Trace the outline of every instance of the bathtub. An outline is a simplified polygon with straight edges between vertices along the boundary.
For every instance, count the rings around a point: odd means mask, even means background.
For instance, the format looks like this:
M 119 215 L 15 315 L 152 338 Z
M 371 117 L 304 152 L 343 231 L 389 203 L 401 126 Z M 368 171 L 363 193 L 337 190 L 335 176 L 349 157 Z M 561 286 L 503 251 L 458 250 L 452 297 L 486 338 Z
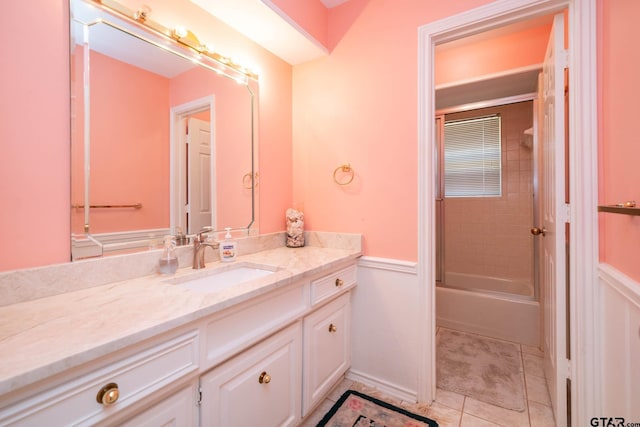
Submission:
M 447 288 L 443 286 L 436 286 L 436 324 L 439 326 L 529 345 L 539 347 L 541 342 L 540 331 L 540 302 L 518 296 Z
M 534 292 L 531 280 L 495 277 L 453 272 L 445 272 L 445 281 L 446 287 L 456 288 L 466 290 L 473 290 L 501 292 L 525 296 L 534 297 Z

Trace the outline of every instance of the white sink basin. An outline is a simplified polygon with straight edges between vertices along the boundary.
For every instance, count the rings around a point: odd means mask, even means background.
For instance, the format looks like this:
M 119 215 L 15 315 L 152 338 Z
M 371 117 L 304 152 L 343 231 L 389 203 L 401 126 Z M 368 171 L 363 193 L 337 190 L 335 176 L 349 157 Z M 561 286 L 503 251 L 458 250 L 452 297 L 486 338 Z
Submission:
M 274 273 L 276 269 L 271 267 L 265 266 L 244 265 L 240 264 L 227 268 L 223 267 L 219 270 L 213 270 L 204 275 L 198 273 L 196 277 L 175 279 L 169 282 L 186 289 L 201 292 L 213 292 L 220 291 L 245 282 L 267 276 Z

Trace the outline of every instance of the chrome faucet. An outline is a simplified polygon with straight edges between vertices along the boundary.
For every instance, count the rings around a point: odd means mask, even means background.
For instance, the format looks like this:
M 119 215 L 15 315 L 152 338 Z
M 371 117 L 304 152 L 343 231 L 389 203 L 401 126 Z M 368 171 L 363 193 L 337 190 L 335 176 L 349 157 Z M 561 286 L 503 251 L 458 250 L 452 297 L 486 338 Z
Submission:
M 204 234 L 212 231 L 211 227 L 205 227 L 199 231 L 193 239 L 193 264 L 192 269 L 198 269 L 205 268 L 205 259 L 204 254 L 206 247 L 210 247 L 215 250 L 219 248 L 219 242 L 207 243 Z

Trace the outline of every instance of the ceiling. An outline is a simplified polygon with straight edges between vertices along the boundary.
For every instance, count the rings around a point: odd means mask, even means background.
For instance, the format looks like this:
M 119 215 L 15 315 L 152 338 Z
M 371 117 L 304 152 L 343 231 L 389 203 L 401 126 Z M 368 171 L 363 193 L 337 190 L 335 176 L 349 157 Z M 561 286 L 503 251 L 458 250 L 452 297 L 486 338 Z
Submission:
M 314 39 L 287 15 L 270 1 L 266 0 L 190 0 L 190 1 L 282 59 L 293 66 L 328 55 L 328 49 L 320 43 Z M 321 0 L 334 6 L 346 0 Z

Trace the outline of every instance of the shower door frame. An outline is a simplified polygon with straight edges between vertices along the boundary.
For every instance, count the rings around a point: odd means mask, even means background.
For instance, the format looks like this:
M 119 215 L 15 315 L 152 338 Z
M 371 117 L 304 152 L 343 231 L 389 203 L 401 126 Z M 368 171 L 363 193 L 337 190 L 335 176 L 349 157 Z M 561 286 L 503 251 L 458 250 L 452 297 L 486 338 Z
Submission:
M 532 227 L 538 223 L 538 167 L 538 157 L 537 150 L 539 142 L 537 136 L 537 93 L 531 93 L 484 101 L 437 110 L 435 116 L 435 138 L 436 146 L 434 150 L 435 156 L 435 172 L 434 176 L 435 182 L 435 234 L 436 238 L 435 249 L 435 281 L 449 288 L 473 292 L 489 293 L 500 296 L 505 295 L 511 298 L 515 298 L 524 300 L 539 301 L 538 264 L 539 243 L 532 239 L 531 248 L 532 252 L 532 272 L 531 279 L 533 286 L 533 295 L 529 295 L 489 290 L 481 290 L 462 288 L 447 285 L 444 279 L 445 273 L 445 225 L 444 217 L 445 213 L 444 154 L 444 126 L 447 114 L 451 114 L 492 107 L 498 107 L 521 102 L 532 102 L 533 129 L 532 164 L 532 191 L 533 195 L 532 210 Z M 507 76 L 511 72 L 507 72 L 502 75 Z M 502 145 L 506 141 L 501 141 Z

